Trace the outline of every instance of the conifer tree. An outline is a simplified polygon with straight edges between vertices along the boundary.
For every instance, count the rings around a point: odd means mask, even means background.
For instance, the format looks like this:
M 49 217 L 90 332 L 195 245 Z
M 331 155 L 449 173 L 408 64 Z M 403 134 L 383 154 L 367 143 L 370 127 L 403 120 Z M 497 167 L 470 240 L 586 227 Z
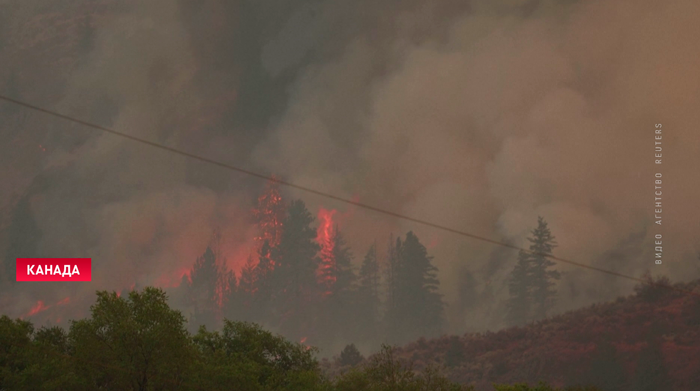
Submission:
M 215 323 L 216 317 L 216 291 L 218 276 L 218 272 L 215 255 L 210 246 L 208 246 L 204 254 L 197 259 L 191 270 L 190 277 L 191 281 L 189 289 L 190 293 L 190 298 L 194 307 L 194 312 L 192 321 L 195 328 L 202 324 L 211 325 Z
M 357 297 L 358 303 L 358 319 L 361 319 L 363 323 L 361 336 L 362 340 L 375 340 L 378 331 L 380 304 L 380 270 L 377 258 L 376 244 L 373 244 L 369 249 L 362 263 L 359 274 L 359 284 Z
M 243 321 L 258 321 L 253 314 L 255 311 L 254 304 L 254 300 L 256 293 L 256 287 L 257 283 L 255 273 L 256 264 L 253 257 L 249 256 L 245 264 L 241 270 L 240 277 L 238 282 L 235 300 L 232 300 L 229 304 L 230 312 L 228 318 Z
M 507 320 L 510 325 L 516 325 L 531 321 L 545 318 L 555 303 L 556 294 L 555 283 L 560 277 L 560 273 L 556 270 L 549 269 L 556 264 L 546 255 L 551 255 L 553 250 L 556 246 L 555 238 L 548 227 L 546 222 L 542 217 L 538 217 L 538 226 L 532 232 L 532 237 L 527 238 L 530 243 L 529 251 L 520 251 L 518 255 L 518 261 L 511 274 L 509 285 L 510 298 L 507 304 Z
M 323 334 L 332 339 L 340 338 L 347 340 L 351 338 L 351 334 L 355 334 L 360 324 L 355 314 L 357 304 L 355 300 L 357 277 L 352 267 L 352 254 L 341 232 L 336 227 L 329 238 L 330 244 L 330 264 L 325 268 L 321 269 L 321 275 L 322 287 L 325 291 L 323 309 L 326 327 L 323 328 Z
M 509 282 L 509 291 L 510 297 L 507 304 L 507 323 L 512 326 L 519 325 L 524 323 L 530 320 L 531 309 L 532 305 L 531 290 L 529 285 L 530 281 L 529 276 L 531 266 L 530 261 L 530 255 L 524 251 L 520 251 L 518 255 L 518 260 L 511 274 Z
M 290 204 L 284 223 L 279 246 L 273 249 L 271 257 L 274 263 L 272 280 L 275 291 L 273 298 L 281 330 L 288 338 L 297 339 L 305 337 L 314 322 L 314 313 L 313 309 L 320 294 L 316 274 L 319 263 L 318 253 L 319 247 L 316 241 L 316 231 L 311 225 L 315 219 L 307 209 L 303 201 L 297 200 Z
M 555 281 L 561 278 L 560 273 L 556 270 L 550 268 L 556 264 L 545 255 L 552 255 L 552 251 L 557 245 L 555 239 L 548 227 L 547 223 L 542 217 L 538 217 L 538 227 L 533 232 L 533 237 L 528 239 L 531 243 L 530 248 L 531 254 L 531 282 L 535 321 L 546 317 L 556 301 L 556 296 Z
M 270 248 L 274 248 L 278 246 L 280 242 L 284 226 L 284 221 L 286 217 L 287 209 L 280 192 L 278 182 L 274 181 L 269 181 L 263 192 L 256 201 L 256 205 L 253 210 L 253 213 L 258 231 L 258 234 L 255 239 L 258 243 L 258 248 L 262 247 L 265 241 Z
M 396 240 L 391 234 L 387 249 L 387 256 L 384 270 L 386 283 L 386 303 L 384 324 L 387 329 L 386 331 L 389 336 L 395 328 L 399 318 L 397 311 L 397 307 L 398 285 L 399 253 L 401 246 L 401 238 L 397 236 Z
M 227 300 L 234 300 L 233 296 L 236 292 L 236 286 L 237 282 L 235 274 L 227 268 L 226 261 L 222 251 L 222 240 L 220 230 L 215 229 L 210 243 L 202 256 L 197 259 L 190 272 L 189 296 L 194 307 L 193 322 L 192 326 L 207 325 L 213 325 L 222 320 L 223 316 L 222 310 L 229 307 Z
M 430 337 L 438 334 L 442 327 L 444 306 L 441 295 L 438 293 L 439 283 L 437 276 L 437 269 L 432 263 L 432 257 L 427 255 L 427 250 L 413 232 L 408 232 L 405 241 L 397 241 L 398 261 L 395 276 L 395 296 L 393 310 L 389 315 L 389 322 L 394 339 L 398 342 L 404 342 L 422 336 Z
M 254 281 L 253 306 L 254 319 L 258 322 L 265 323 L 270 321 L 272 300 L 275 293 L 272 279 L 273 273 L 272 249 L 269 243 L 266 239 L 258 252 L 258 262 L 254 269 L 251 277 Z

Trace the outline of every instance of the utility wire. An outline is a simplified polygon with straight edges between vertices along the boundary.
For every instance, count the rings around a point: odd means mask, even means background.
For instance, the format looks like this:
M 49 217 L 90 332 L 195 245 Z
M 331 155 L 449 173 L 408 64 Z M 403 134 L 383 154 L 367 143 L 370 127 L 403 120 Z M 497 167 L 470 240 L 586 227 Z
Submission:
M 126 139 L 193 159 L 247 175 L 277 183 L 292 188 L 354 206 L 415 223 L 480 241 L 528 253 L 534 255 L 543 256 L 564 263 L 618 277 L 654 286 L 665 287 L 693 295 L 700 296 L 700 294 L 665 284 L 660 284 L 649 279 L 644 279 L 589 265 L 565 259 L 549 254 L 539 253 L 513 245 L 427 221 L 352 200 L 282 180 L 273 176 L 265 175 L 184 151 L 157 143 L 62 114 L 2 95 L 0 95 L 0 99 L 32 110 L 40 112 Z

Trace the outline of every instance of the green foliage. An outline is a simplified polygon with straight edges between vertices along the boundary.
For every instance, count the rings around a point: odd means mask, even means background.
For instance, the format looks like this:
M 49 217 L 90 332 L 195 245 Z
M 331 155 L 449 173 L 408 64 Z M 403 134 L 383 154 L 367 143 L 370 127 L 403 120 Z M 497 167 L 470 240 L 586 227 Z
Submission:
M 0 319 L 0 389 L 9 389 L 18 388 L 23 382 L 23 372 L 28 366 L 30 362 L 29 352 L 31 341 L 31 337 L 34 330 L 32 325 L 28 322 L 20 320 L 13 320 L 3 315 Z
M 364 360 L 364 358 L 354 344 L 348 344 L 343 350 L 340 355 L 339 364 L 343 366 L 354 366 L 358 364 Z
M 315 350 L 293 343 L 262 329 L 258 325 L 242 322 L 234 322 L 226 320 L 222 332 L 209 332 L 203 326 L 193 339 L 200 356 L 196 380 L 197 385 L 206 389 L 217 389 L 223 385 L 236 384 L 240 389 L 251 390 L 316 390 L 322 385 L 317 362 L 314 357 Z
M 77 370 L 86 381 L 89 388 L 122 389 L 175 389 L 182 384 L 187 365 L 193 354 L 185 326 L 185 320 L 181 313 L 169 308 L 166 295 L 161 289 L 147 288 L 141 292 L 132 291 L 127 298 L 119 297 L 116 293 L 98 292 L 96 304 L 91 307 L 91 318 L 77 321 L 72 323 L 69 337 L 73 347 L 73 356 L 77 361 Z
M 335 391 L 355 391 L 359 390 L 370 391 L 470 391 L 474 389 L 464 385 L 455 384 L 442 375 L 435 367 L 429 367 L 420 373 L 413 370 L 412 365 L 404 363 L 396 357 L 392 348 L 383 344 L 382 350 L 371 358 L 367 364 L 360 368 L 352 370 L 336 379 L 334 383 Z
M 451 382 L 436 366 L 429 366 L 421 371 L 415 371 L 412 365 L 398 358 L 390 347 L 384 345 L 381 351 L 364 361 L 354 345 L 348 345 L 341 355 L 341 361 L 356 366 L 348 372 L 330 380 L 323 377 L 315 356 L 317 350 L 273 334 L 252 323 L 225 321 L 221 330 L 213 332 L 202 326 L 194 337 L 187 332 L 183 315 L 169 307 L 165 293 L 161 289 L 147 288 L 142 291 L 131 292 L 128 297 L 119 297 L 115 293 L 99 292 L 89 318 L 72 322 L 69 333 L 57 326 L 35 330 L 31 323 L 4 316 L 0 318 L 0 391 L 87 391 L 98 390 L 121 391 L 211 390 L 282 391 L 473 391 L 472 387 Z M 556 391 L 545 385 L 530 388 L 524 385 L 496 386 L 497 391 Z M 639 367 L 648 369 L 658 355 L 652 351 L 651 360 Z M 566 391 L 594 391 L 594 388 L 571 388 Z M 651 384 L 660 384 L 651 378 Z

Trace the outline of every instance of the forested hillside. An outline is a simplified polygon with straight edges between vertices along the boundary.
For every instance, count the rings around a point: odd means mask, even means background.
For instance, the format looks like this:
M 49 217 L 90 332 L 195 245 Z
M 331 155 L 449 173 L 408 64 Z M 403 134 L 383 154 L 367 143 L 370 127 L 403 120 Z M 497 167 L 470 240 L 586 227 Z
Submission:
M 477 390 L 490 390 L 491 383 L 533 382 L 544 380 L 559 386 L 569 385 L 596 384 L 603 390 L 618 391 L 697 391 L 700 377 L 700 282 L 670 285 L 667 280 L 660 278 L 657 286 L 639 285 L 634 295 L 619 298 L 616 302 L 602 303 L 520 327 L 514 327 L 495 332 L 448 336 L 435 339 L 420 339 L 397 350 L 397 356 L 412 360 L 418 369 L 430 364 L 446 365 L 449 378 L 462 383 L 475 385 Z M 695 295 L 663 287 L 665 284 L 682 290 L 693 291 Z M 329 370 L 338 371 L 340 366 L 337 361 Z

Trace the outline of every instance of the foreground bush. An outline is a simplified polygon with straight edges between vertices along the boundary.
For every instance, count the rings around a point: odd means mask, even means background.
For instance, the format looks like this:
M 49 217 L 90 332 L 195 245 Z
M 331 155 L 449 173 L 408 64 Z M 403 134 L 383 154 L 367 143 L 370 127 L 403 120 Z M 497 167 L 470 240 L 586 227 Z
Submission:
M 168 307 L 166 294 L 161 289 L 147 288 L 140 292 L 131 292 L 128 297 L 120 297 L 114 293 L 99 292 L 89 318 L 72 322 L 69 332 L 57 327 L 36 329 L 28 322 L 0 316 L 0 391 L 90 391 L 94 390 L 123 391 L 213 390 L 272 391 L 469 391 L 474 388 L 450 382 L 435 366 L 416 373 L 411 366 L 398 360 L 390 347 L 384 346 L 378 354 L 335 379 L 324 379 L 315 356 L 316 350 L 272 334 L 253 324 L 226 320 L 221 331 L 212 332 L 203 327 L 193 337 L 185 328 L 185 320 L 181 313 Z M 495 386 L 497 391 L 556 391 L 543 385 L 533 388 L 523 385 Z M 349 348 L 347 354 L 353 363 L 362 357 Z

